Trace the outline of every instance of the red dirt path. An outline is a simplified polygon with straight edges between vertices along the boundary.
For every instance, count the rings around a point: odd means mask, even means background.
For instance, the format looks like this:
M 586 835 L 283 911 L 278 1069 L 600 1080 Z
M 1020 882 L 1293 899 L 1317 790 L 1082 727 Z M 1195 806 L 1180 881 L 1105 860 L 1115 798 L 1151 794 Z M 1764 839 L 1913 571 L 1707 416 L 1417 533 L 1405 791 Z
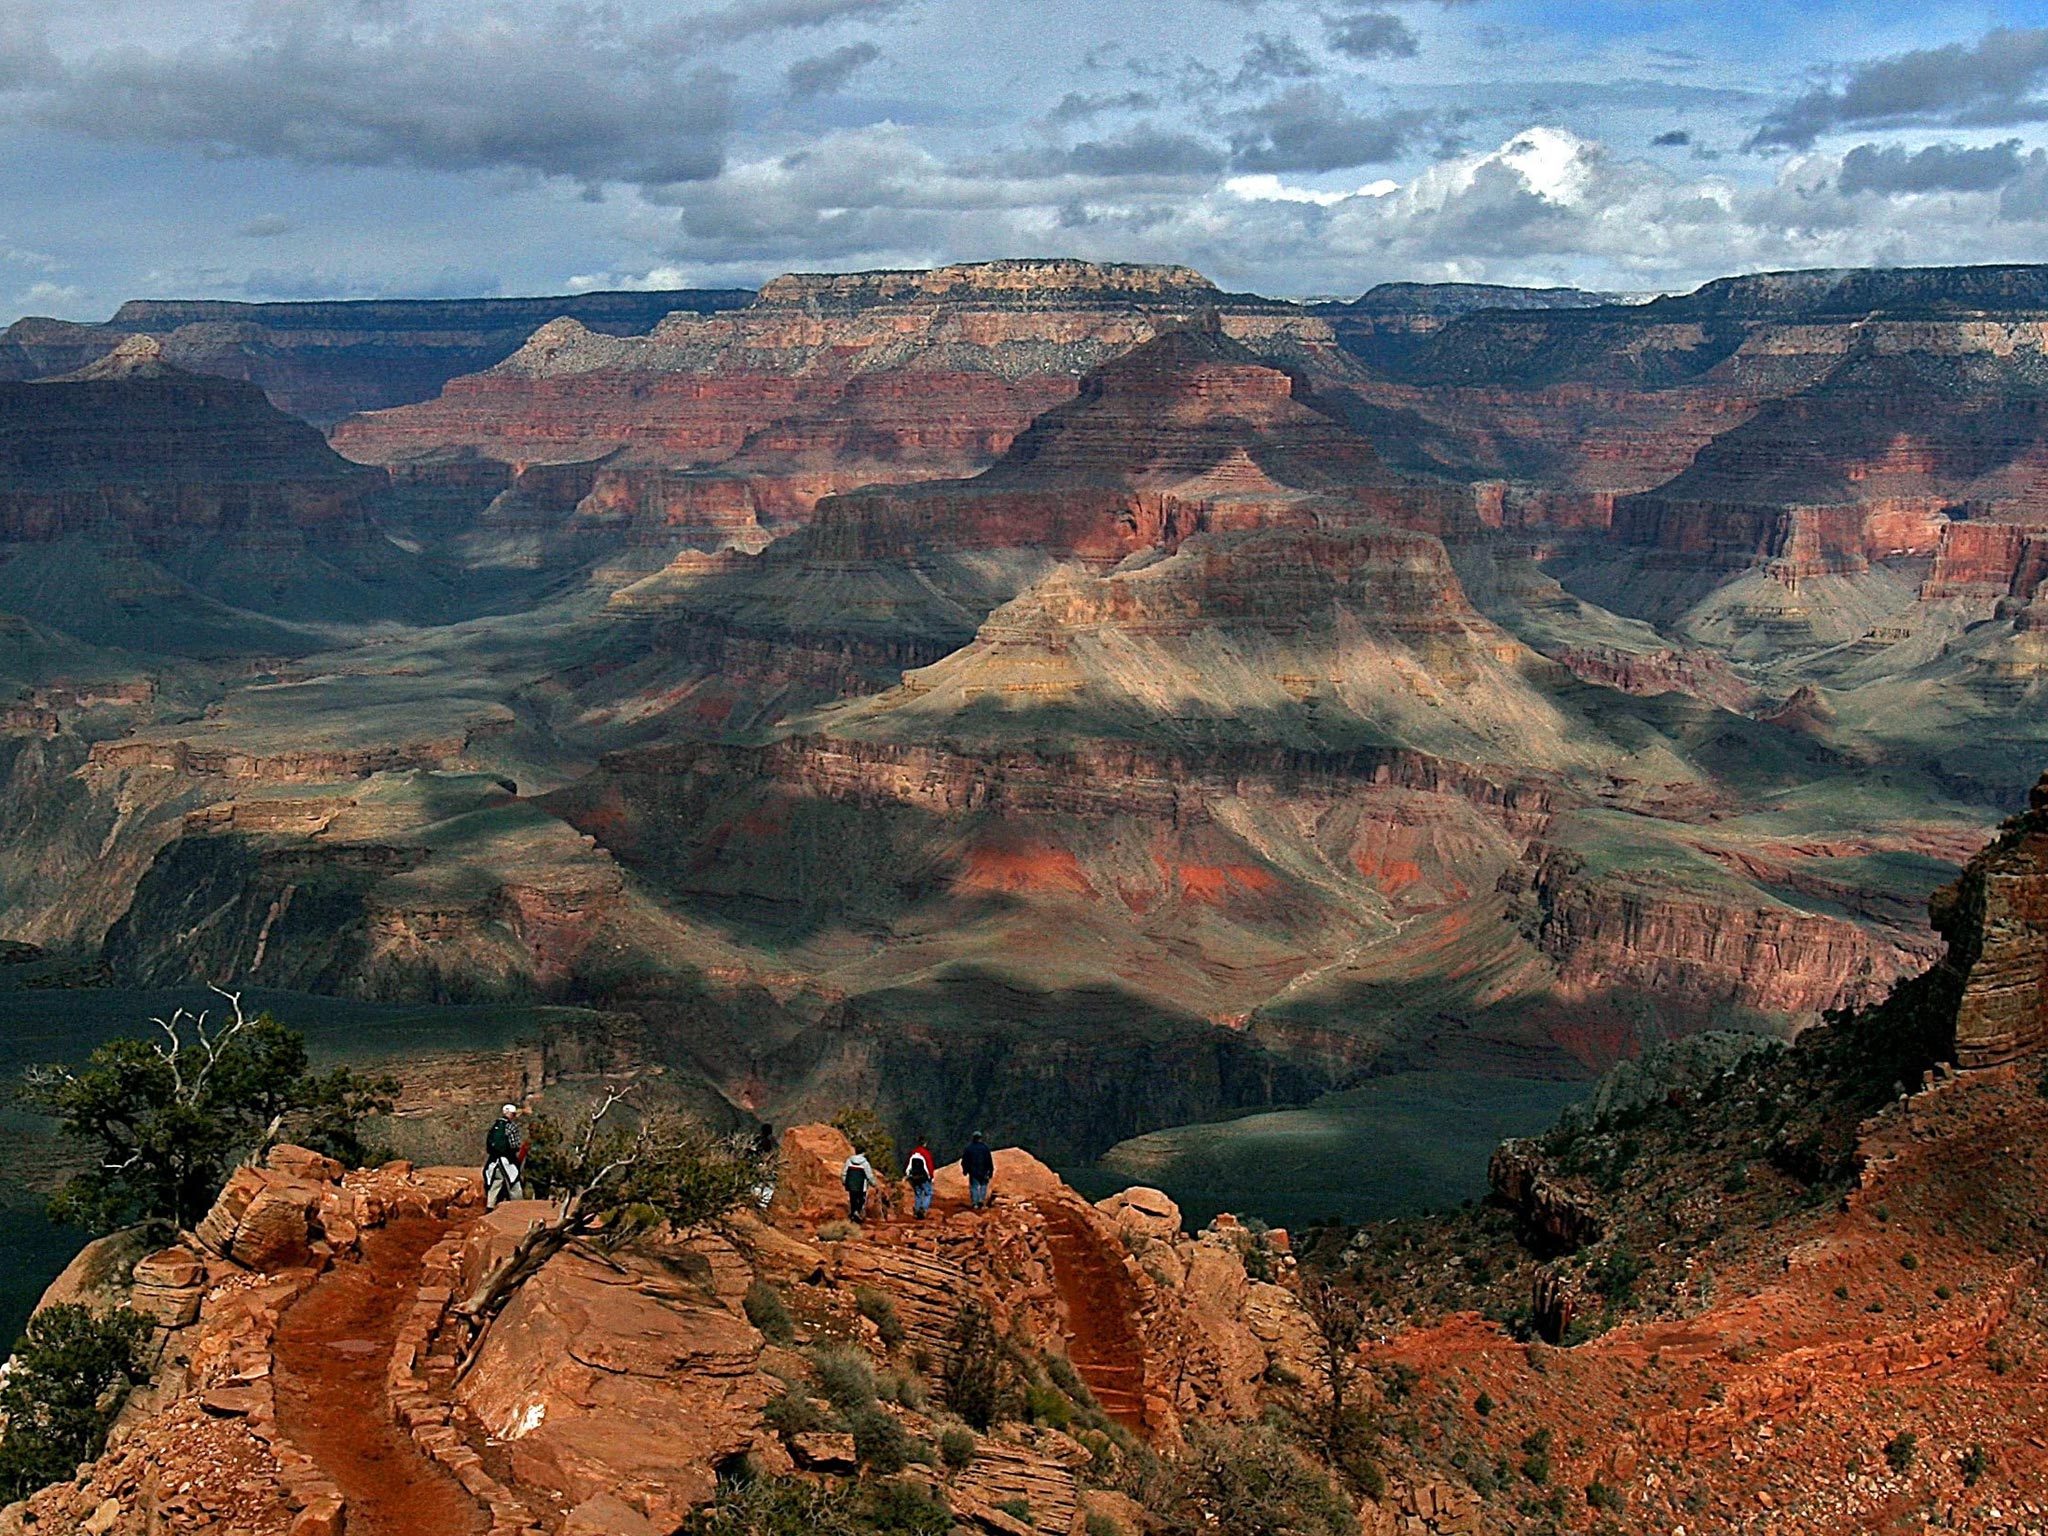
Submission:
M 1136 1432 L 1144 1431 L 1143 1346 L 1132 1321 L 1138 1298 L 1129 1277 L 1098 1235 L 1085 1229 L 1080 1219 L 1051 1201 L 1038 1206 L 1052 1259 L 1053 1281 L 1061 1301 L 1070 1338 L 1069 1358 L 1106 1415 Z
M 426 1217 L 402 1217 L 364 1235 L 362 1259 L 338 1263 L 284 1312 L 275 1340 L 275 1392 L 280 1429 L 339 1486 L 346 1504 L 348 1536 L 466 1536 L 485 1531 L 484 1512 L 452 1477 L 422 1453 L 394 1421 L 386 1401 L 385 1371 L 424 1253 L 446 1230 L 443 1224 Z

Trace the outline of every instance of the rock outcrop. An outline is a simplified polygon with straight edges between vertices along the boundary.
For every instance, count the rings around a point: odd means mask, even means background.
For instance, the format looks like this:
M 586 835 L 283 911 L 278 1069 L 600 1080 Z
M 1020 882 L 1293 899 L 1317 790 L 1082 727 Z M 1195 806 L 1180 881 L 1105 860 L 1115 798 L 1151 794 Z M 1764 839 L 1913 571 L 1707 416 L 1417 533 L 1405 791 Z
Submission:
M 1961 996 L 1955 1027 L 1956 1061 L 1965 1068 L 1990 1066 L 2048 1052 L 2048 778 L 2035 788 L 2028 812 L 2007 822 L 1994 842 L 1969 862 L 1958 882 L 1938 892 L 1932 906 L 1933 922 L 1949 945 L 1944 965 L 1961 980 Z

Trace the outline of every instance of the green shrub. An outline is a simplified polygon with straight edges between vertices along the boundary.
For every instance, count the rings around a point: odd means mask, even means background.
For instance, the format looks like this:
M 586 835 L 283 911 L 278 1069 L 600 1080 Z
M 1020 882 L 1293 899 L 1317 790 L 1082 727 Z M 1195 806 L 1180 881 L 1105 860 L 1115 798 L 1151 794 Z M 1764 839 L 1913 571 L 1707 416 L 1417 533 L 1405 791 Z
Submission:
M 883 1402 L 893 1402 L 908 1409 L 920 1411 L 926 1406 L 927 1396 L 923 1382 L 913 1373 L 901 1373 L 885 1371 L 876 1376 L 876 1394 Z
M 1979 1444 L 1972 1446 L 1960 1460 L 1959 1467 L 1966 1487 L 1974 1487 L 1990 1469 L 1990 1460 L 1983 1446 Z
M 1198 1530 L 1212 1536 L 1355 1536 L 1356 1526 L 1350 1505 L 1323 1473 L 1270 1426 L 1213 1426 L 1198 1424 L 1189 1428 L 1182 1454 L 1160 1466 L 1144 1490 L 1144 1502 L 1177 1528 Z
M 1027 1524 L 1033 1523 L 1029 1502 L 1022 1497 L 995 1501 L 994 1507 L 1014 1518 Z
M 971 1431 L 961 1426 L 950 1426 L 942 1431 L 939 1440 L 939 1451 L 945 1466 L 956 1471 L 966 1468 L 973 1460 L 976 1449 L 976 1439 Z
M 820 1388 L 827 1400 L 843 1415 L 849 1416 L 874 1404 L 875 1384 L 872 1369 L 865 1355 L 847 1348 L 828 1347 L 813 1351 L 811 1357 Z
M 858 1286 L 855 1290 L 855 1301 L 859 1312 L 877 1326 L 882 1343 L 888 1348 L 893 1349 L 901 1345 L 906 1337 L 905 1329 L 898 1316 L 893 1299 L 885 1293 L 866 1286 Z
M 1066 1395 L 1051 1386 L 1029 1383 L 1025 1390 L 1025 1411 L 1029 1421 L 1064 1431 L 1071 1423 L 1074 1416 L 1073 1405 Z
M 899 1472 L 908 1464 L 912 1447 L 909 1435 L 896 1420 L 880 1407 L 871 1404 L 848 1415 L 857 1459 L 864 1466 L 878 1473 L 889 1474 Z
M 1904 1475 L 1914 1463 L 1917 1451 L 1917 1436 L 1909 1431 L 1901 1431 L 1885 1444 L 1883 1451 L 1888 1465 L 1895 1475 Z
M 794 1323 L 778 1291 L 763 1280 L 756 1279 L 749 1284 L 743 1299 L 743 1307 L 748 1320 L 772 1343 L 787 1345 L 795 1340 Z
M 1936 1299 L 1944 1301 L 1952 1299 L 1954 1293 L 1947 1284 L 1937 1284 L 1933 1293 Z
M 953 1330 L 951 1346 L 940 1377 L 946 1406 L 977 1430 L 987 1430 L 1001 1413 L 1008 1393 L 1008 1368 L 1000 1343 L 986 1310 L 971 1301 L 961 1309 Z
M 1899 1266 L 1908 1271 L 1913 1271 L 1919 1269 L 1919 1261 L 1915 1253 L 1909 1251 L 1900 1255 L 1898 1259 Z
M 839 1485 L 792 1477 L 721 1481 L 715 1503 L 693 1514 L 682 1528 L 689 1536 L 947 1536 L 954 1524 L 950 1512 L 919 1489 L 901 1481 L 868 1481 Z
M 1473 1404 L 1475 1412 L 1481 1417 L 1486 1417 L 1490 1416 L 1495 1405 L 1493 1400 L 1488 1392 L 1482 1390 L 1475 1399 Z
M 771 1428 L 785 1436 L 819 1431 L 828 1427 L 828 1420 L 819 1405 L 807 1394 L 798 1389 L 791 1389 L 769 1400 L 761 1410 L 762 1419 Z
M 1085 1409 L 1095 1409 L 1099 1406 L 1069 1357 L 1056 1353 L 1049 1353 L 1044 1357 L 1047 1374 L 1055 1385 L 1078 1405 Z
M 1123 1529 L 1112 1517 L 1099 1511 L 1091 1511 L 1085 1516 L 1084 1523 L 1085 1536 L 1125 1536 Z
M 1624 1498 L 1618 1490 L 1596 1479 L 1586 1488 L 1586 1499 L 1589 1507 L 1618 1513 L 1624 1508 Z
M 11 1502 L 54 1482 L 71 1478 L 79 1464 L 97 1458 L 129 1381 L 141 1374 L 141 1350 L 152 1328 L 148 1319 L 126 1309 L 100 1315 L 78 1304 L 58 1304 L 37 1311 L 19 1340 L 0 1392 L 0 1412 L 6 1416 L 5 1438 L 0 1438 L 0 1498 Z

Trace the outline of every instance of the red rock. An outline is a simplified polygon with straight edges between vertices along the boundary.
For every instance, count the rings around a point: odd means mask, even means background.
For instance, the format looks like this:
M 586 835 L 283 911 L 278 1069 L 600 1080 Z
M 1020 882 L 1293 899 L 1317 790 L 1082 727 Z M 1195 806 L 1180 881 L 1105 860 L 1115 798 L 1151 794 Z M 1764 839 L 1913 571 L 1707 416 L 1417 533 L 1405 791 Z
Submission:
M 1179 1236 L 1182 1230 L 1182 1217 L 1178 1205 L 1162 1192 L 1148 1187 L 1135 1186 L 1098 1202 L 1097 1208 L 1119 1226 L 1152 1237 L 1170 1240 Z
M 272 1148 L 265 1159 L 267 1167 L 290 1178 L 312 1183 L 339 1183 L 346 1171 L 343 1164 L 333 1158 L 291 1144 L 281 1144 Z
M 851 1473 L 857 1465 L 854 1437 L 850 1434 L 818 1432 L 792 1435 L 788 1443 L 798 1465 L 809 1470 L 824 1472 Z
M 785 1223 L 793 1221 L 817 1222 L 846 1217 L 847 1198 L 843 1177 L 844 1164 L 853 1154 L 853 1145 L 844 1134 L 832 1126 L 814 1124 L 790 1127 L 784 1134 L 780 1146 L 775 1192 L 770 1207 L 770 1219 Z

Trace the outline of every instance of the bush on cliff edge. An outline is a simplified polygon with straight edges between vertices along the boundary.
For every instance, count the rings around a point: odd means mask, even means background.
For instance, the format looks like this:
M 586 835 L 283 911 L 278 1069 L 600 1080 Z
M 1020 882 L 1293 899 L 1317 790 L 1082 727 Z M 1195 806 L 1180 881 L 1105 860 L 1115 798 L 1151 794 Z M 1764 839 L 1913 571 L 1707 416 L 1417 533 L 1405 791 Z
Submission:
M 101 1314 L 78 1304 L 58 1304 L 38 1311 L 17 1343 L 0 1388 L 0 1410 L 6 1421 L 0 1440 L 0 1503 L 20 1499 L 47 1485 L 70 1477 L 79 1463 L 95 1459 L 103 1447 L 107 1431 L 132 1379 L 141 1373 L 140 1351 L 150 1332 L 149 1320 L 127 1309 Z
M 221 993 L 231 1007 L 231 1017 L 215 1023 L 181 1009 L 156 1023 L 162 1038 L 119 1038 L 96 1048 L 85 1067 L 45 1066 L 29 1070 L 21 1097 L 26 1104 L 58 1119 L 65 1137 L 88 1145 L 94 1165 L 71 1179 L 50 1203 L 53 1218 L 105 1230 L 135 1219 L 165 1218 L 189 1228 L 205 1214 L 235 1159 L 272 1143 L 288 1128 L 298 1142 L 355 1163 L 366 1155 L 357 1130 L 363 1116 L 390 1111 L 397 1081 L 337 1068 L 323 1075 L 309 1071 L 304 1039 L 265 1013 L 249 1017 L 236 994 Z

